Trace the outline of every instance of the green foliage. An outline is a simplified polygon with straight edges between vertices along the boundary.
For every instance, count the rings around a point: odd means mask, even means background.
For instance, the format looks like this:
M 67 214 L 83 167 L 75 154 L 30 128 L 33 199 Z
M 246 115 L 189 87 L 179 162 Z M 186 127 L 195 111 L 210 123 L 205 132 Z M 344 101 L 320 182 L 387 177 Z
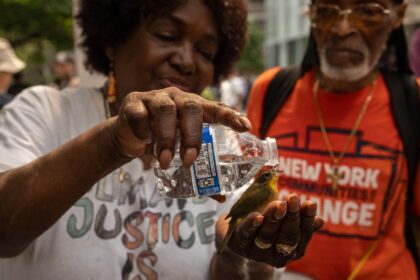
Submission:
M 262 30 L 257 25 L 250 24 L 248 28 L 248 41 L 240 60 L 237 62 L 236 68 L 240 73 L 257 74 L 263 71 L 264 67 L 263 50 L 264 38 L 264 34 Z
M 1 13 L 0 20 L 0 34 L 10 40 L 16 48 L 25 44 L 46 39 L 59 49 L 71 48 L 73 43 L 72 34 L 72 11 L 71 0 L 0 0 L 0 9 Z
M 41 68 L 46 66 L 44 64 L 50 60 L 54 52 L 58 50 L 65 50 L 73 48 L 73 30 L 72 7 L 71 0 L 0 0 L 0 36 L 8 39 L 15 48 L 19 56 L 27 62 L 28 66 L 27 71 L 40 73 L 44 72 L 43 76 L 45 76 L 45 72 Z M 34 82 L 41 82 L 47 77 L 38 77 Z M 30 80 L 34 80 L 31 76 Z

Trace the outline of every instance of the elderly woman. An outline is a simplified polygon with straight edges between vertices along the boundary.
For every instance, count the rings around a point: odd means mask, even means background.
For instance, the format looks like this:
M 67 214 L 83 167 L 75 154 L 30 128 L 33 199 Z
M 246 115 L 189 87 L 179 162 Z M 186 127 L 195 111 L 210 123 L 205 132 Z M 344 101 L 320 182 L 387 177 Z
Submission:
M 273 270 L 302 255 L 313 231 L 319 227 L 320 221 L 315 218 L 316 205 L 309 203 L 300 205 L 294 196 L 286 202 L 274 201 L 264 213 L 253 213 L 243 220 L 234 234 L 227 250 L 216 256 L 214 241 L 219 242 L 226 232 L 226 221 L 217 219 L 226 206 L 211 199 L 174 200 L 161 196 L 156 189 L 156 179 L 150 169 L 154 156 L 164 168 L 169 166 L 174 150 L 176 131 L 180 129 L 183 166 L 190 167 L 200 147 L 202 122 L 219 123 L 243 132 L 250 128 L 249 120 L 226 106 L 205 100 L 198 95 L 207 86 L 229 72 L 245 43 L 246 13 L 243 0 L 150 0 L 139 1 L 81 0 L 78 18 L 83 34 L 82 44 L 87 56 L 87 66 L 109 76 L 107 85 L 101 89 L 69 89 L 61 91 L 41 86 L 29 89 L 5 108 L 0 117 L 0 257 L 0 279 L 153 279 L 206 279 L 210 277 L 242 277 L 246 266 L 250 273 L 270 277 Z M 276 251 L 275 246 L 264 248 L 254 238 L 263 232 L 265 240 L 281 241 L 290 237 L 302 237 L 288 254 Z

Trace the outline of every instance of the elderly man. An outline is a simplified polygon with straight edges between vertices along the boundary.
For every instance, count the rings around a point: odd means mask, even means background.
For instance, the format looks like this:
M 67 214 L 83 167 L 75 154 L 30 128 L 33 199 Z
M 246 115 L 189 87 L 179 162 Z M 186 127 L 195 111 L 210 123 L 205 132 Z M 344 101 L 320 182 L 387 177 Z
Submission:
M 10 44 L 6 39 L 0 38 L 0 109 L 9 102 L 13 99 L 13 95 L 9 94 L 8 91 L 14 74 L 19 72 L 25 68 L 25 63 L 17 57 L 13 49 Z
M 312 24 L 310 41 L 306 55 L 300 68 L 270 69 L 258 78 L 252 90 L 247 114 L 253 124 L 253 132 L 262 136 L 276 137 L 279 150 L 280 167 L 285 173 L 280 183 L 281 194 L 297 193 L 302 200 L 310 199 L 317 202 L 320 215 L 326 223 L 323 229 L 313 237 L 302 259 L 288 265 L 283 279 L 418 279 L 414 251 L 407 248 L 415 243 L 408 239 L 409 231 L 405 231 L 406 209 L 413 210 L 414 214 L 420 215 L 419 199 L 420 183 L 415 181 L 418 170 L 419 111 L 418 86 L 409 69 L 406 44 L 402 22 L 407 5 L 403 0 L 358 1 L 352 0 L 313 0 L 308 11 Z M 387 65 L 391 60 L 382 55 L 389 54 L 394 56 L 395 65 Z M 293 248 L 297 240 L 288 244 Z
M 56 55 L 52 65 L 52 69 L 54 77 L 54 82 L 53 86 L 59 89 L 62 89 L 66 87 L 77 87 L 80 83 L 79 79 L 76 74 L 76 69 L 74 56 L 72 52 L 68 51 L 59 51 Z

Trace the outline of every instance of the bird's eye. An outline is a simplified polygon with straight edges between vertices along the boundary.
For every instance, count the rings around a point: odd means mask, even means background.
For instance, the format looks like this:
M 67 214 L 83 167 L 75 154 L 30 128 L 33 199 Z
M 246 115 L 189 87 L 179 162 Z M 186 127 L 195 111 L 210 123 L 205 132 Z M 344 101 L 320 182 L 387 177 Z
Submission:
M 271 177 L 271 173 L 269 172 L 265 172 L 264 174 L 264 178 L 267 179 L 269 179 Z

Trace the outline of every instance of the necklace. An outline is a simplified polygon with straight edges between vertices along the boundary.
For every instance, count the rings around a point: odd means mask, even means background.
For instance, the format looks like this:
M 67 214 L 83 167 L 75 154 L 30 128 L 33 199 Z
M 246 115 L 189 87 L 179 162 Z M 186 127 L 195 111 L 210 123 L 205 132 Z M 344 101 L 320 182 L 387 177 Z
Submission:
M 335 190 L 338 188 L 338 184 L 339 180 L 344 178 L 344 174 L 340 174 L 339 169 L 339 165 L 343 159 L 343 158 L 346 153 L 363 118 L 372 99 L 373 92 L 376 86 L 376 75 L 374 75 L 372 81 L 370 90 L 365 100 L 348 137 L 345 143 L 343 150 L 337 156 L 333 150 L 327 131 L 324 121 L 322 113 L 320 104 L 318 99 L 318 95 L 320 82 L 318 75 L 316 81 L 313 88 L 313 95 L 316 111 L 317 116 L 319 123 L 322 136 L 326 147 L 333 164 L 331 172 L 326 176 L 331 180 L 333 189 Z

